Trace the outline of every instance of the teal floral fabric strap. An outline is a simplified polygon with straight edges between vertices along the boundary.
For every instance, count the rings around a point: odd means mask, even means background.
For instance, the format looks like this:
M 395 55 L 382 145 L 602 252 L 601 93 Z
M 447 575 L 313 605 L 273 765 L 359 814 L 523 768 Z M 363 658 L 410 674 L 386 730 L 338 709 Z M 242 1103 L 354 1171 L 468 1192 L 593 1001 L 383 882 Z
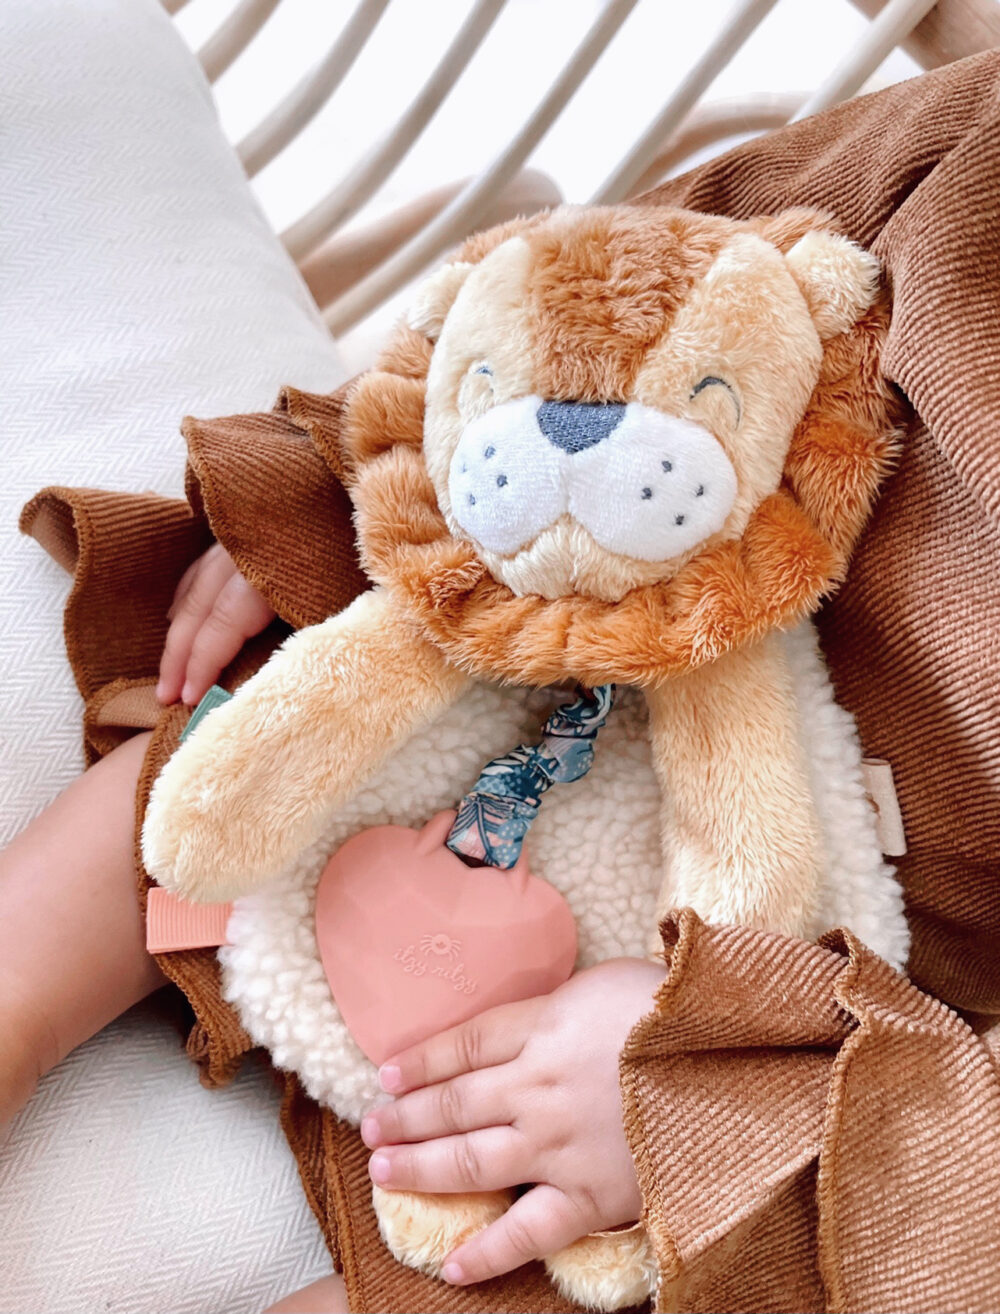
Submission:
M 472 790 L 463 797 L 446 843 L 449 850 L 472 862 L 504 869 L 512 868 L 519 859 L 525 835 L 536 816 L 544 793 L 554 784 L 576 781 L 588 773 L 594 758 L 594 742 L 611 709 L 615 685 L 606 685 L 583 691 L 575 701 L 559 707 L 546 721 L 539 744 L 521 746 L 486 765 Z

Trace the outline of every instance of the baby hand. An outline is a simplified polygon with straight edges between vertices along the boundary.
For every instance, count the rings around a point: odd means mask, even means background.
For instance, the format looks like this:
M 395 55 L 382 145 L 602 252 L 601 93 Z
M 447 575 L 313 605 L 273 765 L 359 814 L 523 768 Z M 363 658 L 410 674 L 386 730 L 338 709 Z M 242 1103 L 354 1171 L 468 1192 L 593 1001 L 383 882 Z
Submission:
M 400 1097 L 365 1117 L 361 1130 L 366 1144 L 377 1149 L 370 1162 L 371 1177 L 380 1187 L 435 1193 L 489 1191 L 535 1182 L 500 1219 L 456 1249 L 441 1271 L 446 1281 L 462 1284 L 484 1280 L 554 1252 L 591 1232 L 610 1229 L 639 1218 L 641 1199 L 623 1125 L 618 1073 L 618 1057 L 634 1024 L 653 1008 L 653 996 L 666 975 L 663 965 L 640 959 L 617 959 L 580 972 L 551 994 L 495 1008 L 388 1061 L 379 1074 L 384 1088 Z
M 220 544 L 215 544 L 193 562 L 179 582 L 168 617 L 170 624 L 160 665 L 157 699 L 166 706 L 180 697 L 185 704 L 195 705 L 247 640 L 262 631 L 276 615 L 264 597 L 243 578 L 232 559 Z

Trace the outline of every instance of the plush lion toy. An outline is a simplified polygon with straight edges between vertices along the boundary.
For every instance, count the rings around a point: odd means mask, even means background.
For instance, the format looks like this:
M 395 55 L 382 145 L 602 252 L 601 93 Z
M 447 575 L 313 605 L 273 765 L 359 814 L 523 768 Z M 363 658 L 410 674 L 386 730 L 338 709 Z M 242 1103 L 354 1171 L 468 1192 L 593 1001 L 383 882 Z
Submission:
M 194 900 L 237 899 L 223 956 L 225 988 L 251 1035 L 341 1115 L 358 1121 L 377 1096 L 375 1069 L 350 1037 L 327 984 L 311 921 L 319 873 L 337 845 L 376 822 L 418 826 L 462 796 L 484 761 L 539 727 L 548 686 L 617 684 L 621 690 L 589 776 L 547 798 L 529 841 L 533 869 L 565 894 L 577 921 L 580 965 L 655 950 L 659 918 L 671 907 L 691 906 L 708 922 L 735 922 L 807 939 L 844 924 L 897 967 L 906 960 L 907 938 L 899 889 L 879 850 L 852 720 L 836 705 L 808 617 L 841 577 L 894 449 L 896 405 L 878 370 L 889 311 L 874 258 L 836 232 L 826 216 L 802 210 L 744 223 L 657 207 L 568 208 L 481 234 L 427 282 L 379 367 L 327 400 L 289 391 L 282 402 L 343 480 L 354 502 L 362 563 L 375 586 L 337 616 L 293 636 L 229 703 L 210 713 L 169 762 L 153 789 L 143 836 L 146 867 L 159 883 Z M 400 1259 L 433 1273 L 460 1240 L 508 1208 L 510 1193 L 430 1198 L 374 1190 L 384 1239 Z M 547 1260 L 551 1275 L 569 1298 L 606 1311 L 643 1301 L 654 1288 L 656 1265 L 644 1231 L 589 1237 Z

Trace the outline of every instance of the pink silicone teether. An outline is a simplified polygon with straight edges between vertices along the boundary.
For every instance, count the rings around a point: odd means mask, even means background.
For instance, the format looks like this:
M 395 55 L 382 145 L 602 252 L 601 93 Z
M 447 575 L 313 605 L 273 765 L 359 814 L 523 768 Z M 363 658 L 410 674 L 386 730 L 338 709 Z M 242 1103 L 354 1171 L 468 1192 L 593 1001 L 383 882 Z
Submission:
M 444 846 L 456 813 L 440 812 L 419 831 L 395 825 L 367 829 L 345 843 L 331 858 L 321 876 L 316 899 L 316 935 L 324 970 L 344 1020 L 363 1051 L 376 1065 L 405 1048 L 496 1005 L 549 992 L 570 977 L 576 957 L 576 925 L 566 901 L 552 886 L 530 874 L 523 856 L 510 871 L 469 867 Z

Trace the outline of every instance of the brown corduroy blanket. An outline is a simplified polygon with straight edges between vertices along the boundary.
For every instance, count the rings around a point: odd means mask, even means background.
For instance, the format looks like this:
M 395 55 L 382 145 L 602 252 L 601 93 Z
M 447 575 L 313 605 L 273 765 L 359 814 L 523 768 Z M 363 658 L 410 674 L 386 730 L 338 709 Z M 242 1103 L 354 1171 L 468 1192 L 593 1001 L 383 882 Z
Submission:
M 866 750 L 892 762 L 910 846 L 899 866 L 913 932 L 910 984 L 843 932 L 815 945 L 736 928 L 708 928 L 683 911 L 663 925 L 669 975 L 653 1014 L 634 1030 L 622 1059 L 624 1112 L 662 1273 L 657 1308 L 686 1311 L 997 1311 L 1000 1303 L 996 1237 L 1000 1196 L 1000 737 L 1000 121 L 1000 51 L 963 61 L 747 144 L 642 198 L 743 218 L 802 204 L 828 209 L 885 263 L 896 306 L 883 368 L 915 409 L 903 455 L 856 555 L 848 582 L 820 617 L 823 640 L 841 701 L 856 715 Z M 25 510 L 24 525 L 76 574 L 65 622 L 71 657 L 85 701 L 87 754 L 95 758 L 138 728 L 156 724 L 136 810 L 187 717 L 179 707 L 158 715 L 152 693 L 173 587 L 189 560 L 216 535 L 290 626 L 322 620 L 365 586 L 353 556 L 347 498 L 305 431 L 281 413 L 190 425 L 189 503 L 62 489 L 46 490 Z M 377 1239 L 361 1140 L 286 1077 L 283 1119 L 309 1197 L 358 1311 L 554 1311 L 566 1309 L 536 1266 L 474 1289 L 454 1290 L 396 1265 Z M 220 995 L 214 958 L 207 949 L 160 960 L 197 1015 L 188 1045 L 208 1084 L 229 1079 L 250 1043 Z M 230 688 L 260 663 L 283 627 L 277 623 L 225 673 Z

